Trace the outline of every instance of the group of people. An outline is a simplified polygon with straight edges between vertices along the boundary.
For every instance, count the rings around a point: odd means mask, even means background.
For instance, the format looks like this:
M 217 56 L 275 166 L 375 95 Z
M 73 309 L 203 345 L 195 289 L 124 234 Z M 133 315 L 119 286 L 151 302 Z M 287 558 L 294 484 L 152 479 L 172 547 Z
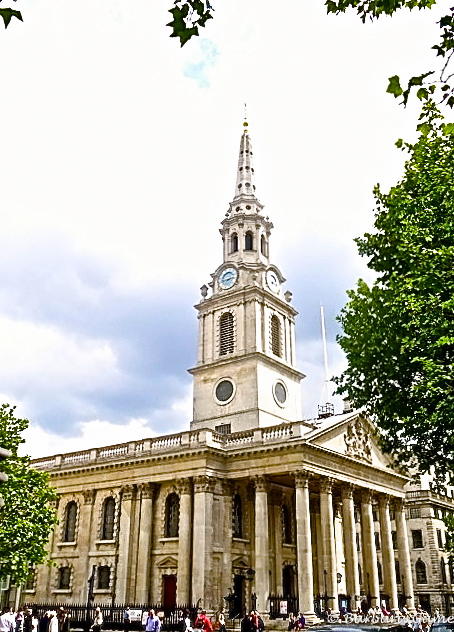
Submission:
M 241 632 L 262 632 L 266 629 L 263 620 L 257 610 L 252 610 L 249 614 L 245 614 L 241 622 Z
M 0 617 L 0 632 L 68 632 L 69 628 L 69 620 L 70 616 L 62 606 L 57 610 L 48 610 L 40 619 L 36 609 L 24 608 L 20 608 L 16 611 L 10 606 L 5 606 Z
M 306 626 L 306 620 L 304 614 L 300 612 L 297 617 L 293 612 L 289 614 L 287 631 L 295 630 L 303 630 Z

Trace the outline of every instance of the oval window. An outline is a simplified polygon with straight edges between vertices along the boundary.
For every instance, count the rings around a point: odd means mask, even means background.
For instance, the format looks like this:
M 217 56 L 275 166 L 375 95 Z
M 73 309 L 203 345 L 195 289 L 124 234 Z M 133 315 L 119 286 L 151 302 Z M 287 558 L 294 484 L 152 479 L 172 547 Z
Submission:
M 228 403 L 232 398 L 234 394 L 234 386 L 232 380 L 222 379 L 217 385 L 215 389 L 215 396 L 219 403 Z
M 282 406 L 285 404 L 287 397 L 287 391 L 285 385 L 281 382 L 277 382 L 274 387 L 274 395 L 275 399 L 280 406 Z

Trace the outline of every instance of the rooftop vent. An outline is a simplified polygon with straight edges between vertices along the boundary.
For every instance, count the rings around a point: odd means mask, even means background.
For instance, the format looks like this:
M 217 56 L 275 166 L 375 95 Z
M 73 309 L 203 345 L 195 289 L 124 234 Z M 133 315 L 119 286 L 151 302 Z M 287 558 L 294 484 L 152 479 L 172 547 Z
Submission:
M 326 403 L 325 405 L 319 405 L 318 408 L 318 419 L 328 418 L 329 417 L 334 415 L 334 405 L 330 403 Z

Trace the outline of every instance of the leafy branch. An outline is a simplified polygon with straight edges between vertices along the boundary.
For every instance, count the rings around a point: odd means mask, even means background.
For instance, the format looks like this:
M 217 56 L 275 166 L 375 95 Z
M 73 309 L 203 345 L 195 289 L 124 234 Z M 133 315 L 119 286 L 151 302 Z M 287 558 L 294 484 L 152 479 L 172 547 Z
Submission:
M 169 10 L 173 19 L 166 25 L 172 27 L 172 33 L 170 37 L 178 37 L 182 46 L 194 36 L 199 34 L 199 27 L 205 27 L 207 21 L 213 18 L 212 11 L 214 10 L 209 1 L 195 0 L 176 0 L 174 7 Z
M 14 10 L 10 8 L 0 8 L 0 15 L 3 20 L 6 29 L 11 21 L 12 17 L 15 17 L 21 21 L 23 21 L 22 15 L 20 11 Z

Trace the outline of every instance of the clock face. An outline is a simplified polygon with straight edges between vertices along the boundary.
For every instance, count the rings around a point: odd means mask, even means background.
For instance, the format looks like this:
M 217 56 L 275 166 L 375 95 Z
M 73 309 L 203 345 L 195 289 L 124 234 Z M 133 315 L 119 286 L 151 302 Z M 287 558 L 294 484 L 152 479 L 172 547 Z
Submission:
M 219 278 L 219 285 L 224 289 L 228 289 L 232 287 L 235 283 L 238 277 L 238 273 L 236 269 L 232 267 L 229 267 L 222 272 Z
M 266 280 L 269 287 L 272 291 L 277 292 L 279 291 L 280 284 L 276 273 L 272 270 L 268 270 L 266 274 Z

